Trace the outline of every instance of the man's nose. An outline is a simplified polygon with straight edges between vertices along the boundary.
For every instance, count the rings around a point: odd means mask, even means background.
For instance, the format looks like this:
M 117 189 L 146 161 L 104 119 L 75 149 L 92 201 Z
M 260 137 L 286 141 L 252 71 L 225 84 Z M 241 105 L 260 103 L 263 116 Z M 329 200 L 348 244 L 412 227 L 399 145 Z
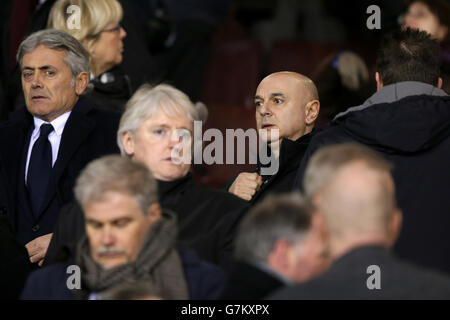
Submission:
M 170 135 L 169 142 L 169 146 L 172 148 L 179 144 L 182 140 L 182 136 L 176 131 L 178 130 L 174 130 Z
M 33 88 L 42 87 L 42 83 L 40 75 L 38 73 L 33 75 L 33 78 L 31 83 Z
M 114 236 L 113 231 L 110 226 L 109 228 L 107 225 L 102 231 L 101 238 L 101 242 L 103 246 L 110 246 L 114 244 Z
M 259 111 L 259 112 L 262 116 L 266 116 L 271 114 L 271 112 L 270 107 L 268 103 L 264 103 L 260 106 Z

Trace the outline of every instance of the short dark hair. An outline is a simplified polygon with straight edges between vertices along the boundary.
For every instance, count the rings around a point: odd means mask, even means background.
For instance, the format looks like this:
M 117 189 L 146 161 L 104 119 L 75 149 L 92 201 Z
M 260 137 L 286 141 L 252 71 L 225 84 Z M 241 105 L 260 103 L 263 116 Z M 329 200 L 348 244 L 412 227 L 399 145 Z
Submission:
M 439 43 L 431 38 L 429 34 L 423 31 L 408 28 L 404 30 L 397 30 L 389 34 L 382 40 L 378 54 L 377 63 L 377 69 L 384 85 L 405 81 L 417 81 L 427 83 L 436 86 L 439 78 L 440 70 L 439 54 L 440 48 Z

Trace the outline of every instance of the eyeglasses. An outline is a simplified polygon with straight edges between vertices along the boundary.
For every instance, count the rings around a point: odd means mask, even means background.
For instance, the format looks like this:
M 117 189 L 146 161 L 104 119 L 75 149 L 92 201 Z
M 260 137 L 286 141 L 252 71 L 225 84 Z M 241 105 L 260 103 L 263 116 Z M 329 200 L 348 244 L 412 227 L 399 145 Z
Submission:
M 122 28 L 122 27 L 119 23 L 117 26 L 113 28 L 107 29 L 102 30 L 101 32 L 115 32 L 120 33 L 120 31 Z

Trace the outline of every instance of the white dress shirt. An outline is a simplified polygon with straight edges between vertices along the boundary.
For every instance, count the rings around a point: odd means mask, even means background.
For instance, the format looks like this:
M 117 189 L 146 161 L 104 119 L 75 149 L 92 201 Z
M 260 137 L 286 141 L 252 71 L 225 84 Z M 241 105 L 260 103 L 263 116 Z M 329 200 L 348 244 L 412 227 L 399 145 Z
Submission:
M 60 144 L 63 131 L 67 121 L 72 111 L 68 111 L 50 122 L 54 129 L 48 136 L 48 139 L 51 145 L 52 149 L 52 165 L 53 167 L 57 159 Z M 27 183 L 27 178 L 29 163 L 33 146 L 36 141 L 40 135 L 40 126 L 45 123 L 48 123 L 34 116 L 34 129 L 32 133 L 28 150 L 25 172 L 25 183 Z

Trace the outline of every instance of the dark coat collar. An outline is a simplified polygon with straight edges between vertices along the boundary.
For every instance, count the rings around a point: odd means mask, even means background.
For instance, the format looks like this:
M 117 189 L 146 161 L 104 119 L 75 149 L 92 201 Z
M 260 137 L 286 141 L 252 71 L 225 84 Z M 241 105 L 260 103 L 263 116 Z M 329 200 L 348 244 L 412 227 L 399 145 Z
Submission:
M 287 139 L 283 139 L 281 144 L 279 161 L 279 168 L 277 174 L 297 168 L 310 141 L 315 132 L 314 130 L 310 133 L 304 135 L 295 141 Z M 262 167 L 267 167 L 271 164 L 262 165 L 258 158 L 258 165 L 257 172 L 260 173 Z M 266 179 L 270 177 L 265 177 Z

